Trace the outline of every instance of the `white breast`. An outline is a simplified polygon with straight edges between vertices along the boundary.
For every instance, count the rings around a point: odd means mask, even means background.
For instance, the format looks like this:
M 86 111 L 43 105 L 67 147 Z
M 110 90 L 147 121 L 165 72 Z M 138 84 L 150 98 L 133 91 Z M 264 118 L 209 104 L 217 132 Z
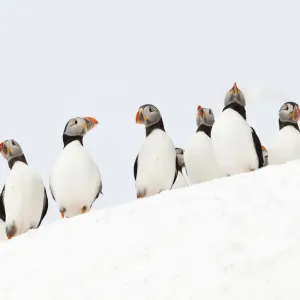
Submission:
M 191 184 L 195 184 L 211 180 L 217 178 L 219 178 L 225 175 L 221 170 L 217 162 L 213 152 L 211 140 L 204 132 L 198 132 L 192 136 L 187 145 L 185 149 L 184 155 L 184 159 L 189 181 Z
M 100 173 L 96 165 L 86 149 L 77 141 L 73 141 L 64 148 L 60 154 L 52 170 L 50 178 L 50 185 L 59 208 L 65 208 L 67 216 L 69 217 L 80 214 L 83 207 L 86 206 L 88 211 L 95 198 L 101 184 L 101 180 Z
M 300 159 L 300 132 L 292 126 L 286 126 L 278 132 L 272 141 L 268 149 L 269 160 L 269 164 L 283 164 L 289 161 L 293 160 Z
M 242 116 L 232 109 L 225 109 L 216 120 L 212 128 L 211 137 L 214 153 L 217 161 L 220 167 L 226 174 L 231 175 L 250 171 L 250 168 L 254 170 L 258 168 L 258 159 L 253 140 L 251 127 L 248 124 L 242 117 Z
M 144 141 L 140 150 L 138 157 L 138 166 L 136 182 L 136 188 L 137 194 L 146 192 L 145 196 L 150 196 L 171 188 L 175 177 L 176 155 L 174 144 L 168 135 L 163 131 L 159 129 L 155 129 Z
M 42 213 L 44 200 L 44 184 L 41 176 L 37 173 L 29 166 L 21 162 L 16 162 L 13 167 L 6 181 L 5 186 L 4 203 L 6 215 L 6 226 L 14 222 L 17 228 L 17 231 L 16 235 L 26 232 L 31 228 L 36 228 L 40 221 Z
M 182 172 L 178 172 L 176 180 L 173 186 L 172 185 L 172 189 L 175 189 L 185 187 L 189 185 L 189 184 L 186 178 L 183 174 Z

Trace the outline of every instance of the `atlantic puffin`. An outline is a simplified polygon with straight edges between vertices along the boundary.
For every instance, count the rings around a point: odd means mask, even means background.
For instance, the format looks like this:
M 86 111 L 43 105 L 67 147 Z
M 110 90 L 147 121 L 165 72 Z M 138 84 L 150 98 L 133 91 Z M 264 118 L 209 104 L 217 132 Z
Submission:
M 68 121 L 63 132 L 63 148 L 58 157 L 52 169 L 50 177 L 50 188 L 53 198 L 57 203 L 62 218 L 67 217 L 71 217 L 88 212 L 94 202 L 102 192 L 102 183 L 100 173 L 98 168 L 88 151 L 84 146 L 83 139 L 86 133 L 93 129 L 98 123 L 97 119 L 90 117 L 75 117 Z
M 146 137 L 142 144 L 139 152 L 135 160 L 134 167 L 134 175 L 136 192 L 137 198 L 142 198 L 151 196 L 167 190 L 171 189 L 176 180 L 178 172 L 176 168 L 177 163 L 177 159 L 175 147 L 171 139 L 167 134 L 165 130 L 163 120 L 160 111 L 154 105 L 148 104 L 140 106 L 136 115 L 136 123 L 145 125 Z
M 246 117 L 246 102 L 245 97 L 241 90 L 238 88 L 235 82 L 233 86 L 226 94 L 224 102 L 225 105 L 221 114 L 216 119 L 211 132 L 211 137 L 213 149 L 216 159 L 222 171 L 226 173 L 229 176 L 245 172 L 253 171 L 263 167 L 263 155 L 260 140 L 255 131 L 247 122 Z
M 172 189 L 175 189 L 184 187 L 189 186 L 189 184 L 186 177 L 185 172 L 184 152 L 185 151 L 181 148 L 175 148 L 177 157 L 177 167 L 176 165 L 177 171 L 177 177 L 175 182 L 172 187 Z
M 28 164 L 26 158 L 20 145 L 15 139 L 4 140 L 0 145 L 0 151 L 3 157 L 7 160 L 10 171 L 9 175 L 3 187 L 0 197 L 0 217 L 5 223 L 5 228 L 8 240 L 29 230 L 38 228 L 46 215 L 48 210 L 48 199 L 46 190 L 41 175 L 30 166 Z
M 300 112 L 298 104 L 294 102 L 285 102 L 281 107 L 279 111 L 279 130 L 274 137 L 270 144 L 268 148 L 269 163 L 270 165 L 279 164 L 283 164 L 289 161 L 300 159 L 300 135 L 298 123 Z
M 190 184 L 196 184 L 225 176 L 224 172 L 220 168 L 217 162 L 213 152 L 211 138 L 211 132 L 213 125 L 215 121 L 214 115 L 212 109 L 199 106 L 197 108 L 196 120 L 197 128 L 196 132 L 189 140 L 185 149 L 184 158 L 188 177 Z

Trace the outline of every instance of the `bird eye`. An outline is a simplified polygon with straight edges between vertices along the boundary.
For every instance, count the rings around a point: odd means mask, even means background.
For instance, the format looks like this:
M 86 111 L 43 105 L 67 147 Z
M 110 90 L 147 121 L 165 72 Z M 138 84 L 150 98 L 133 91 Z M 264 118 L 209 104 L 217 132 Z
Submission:
M 12 141 L 12 145 L 15 146 L 16 145 L 13 139 Z
M 149 107 L 149 112 L 152 112 L 153 111 L 150 105 Z
M 213 115 L 212 114 L 212 110 L 210 109 L 209 109 L 209 114 Z
M 76 125 L 78 123 L 76 119 L 75 120 L 74 124 Z

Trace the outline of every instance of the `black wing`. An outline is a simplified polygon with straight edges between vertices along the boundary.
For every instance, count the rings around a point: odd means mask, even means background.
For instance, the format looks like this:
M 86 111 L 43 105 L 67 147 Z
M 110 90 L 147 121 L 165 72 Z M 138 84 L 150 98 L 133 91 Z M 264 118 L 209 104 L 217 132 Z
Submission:
M 137 175 L 138 163 L 138 155 L 137 155 L 134 165 L 134 179 L 136 180 Z
M 4 221 L 5 223 L 6 219 L 6 215 L 5 211 L 4 202 L 3 203 L 4 199 L 5 190 L 5 186 L 4 184 L 0 197 L 0 219 Z
M 174 180 L 172 185 L 171 188 L 171 190 L 177 178 L 178 173 L 178 169 L 179 171 L 181 169 L 179 165 L 177 155 L 176 156 L 176 163 L 175 161 L 176 166 Z
M 94 203 L 101 193 L 103 196 L 102 187 L 102 181 L 100 181 L 100 183 L 98 191 L 93 202 L 90 207 L 90 209 L 91 209 Z
M 100 180 L 99 188 L 94 200 L 95 201 L 99 196 L 101 193 L 103 196 L 102 189 L 102 183 Z
M 41 218 L 39 224 L 37 228 L 38 228 L 46 215 L 48 210 L 48 199 L 46 190 L 44 187 L 44 197 L 43 208 Z
M 258 159 L 259 164 L 259 168 L 262 168 L 263 166 L 263 162 L 264 162 L 263 158 L 263 154 L 261 146 L 261 144 L 260 140 L 255 131 L 251 126 L 252 131 L 252 135 L 254 144 Z

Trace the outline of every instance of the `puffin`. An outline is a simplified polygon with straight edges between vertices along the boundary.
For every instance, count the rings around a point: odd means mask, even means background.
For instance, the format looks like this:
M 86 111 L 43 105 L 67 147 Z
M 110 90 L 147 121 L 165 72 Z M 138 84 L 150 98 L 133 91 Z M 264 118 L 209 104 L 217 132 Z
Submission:
M 47 213 L 48 209 L 48 199 L 46 190 L 41 175 L 30 166 L 28 164 L 26 158 L 20 145 L 15 139 L 9 139 L 0 143 L 0 151 L 2 156 L 7 160 L 10 171 L 2 190 L 0 197 L 0 217 L 5 224 L 5 229 L 7 238 L 10 239 L 26 232 L 31 229 L 35 229 L 39 227 Z
M 65 126 L 63 133 L 63 148 L 58 157 L 51 171 L 49 183 L 52 197 L 56 201 L 62 218 L 67 217 L 67 218 L 79 215 L 88 212 L 91 208 L 94 202 L 102 192 L 102 183 L 99 169 L 88 151 L 84 146 L 83 139 L 86 133 L 93 129 L 98 123 L 97 119 L 90 117 L 76 117 L 69 120 Z
M 223 111 L 216 119 L 211 132 L 211 139 L 214 153 L 217 161 L 221 169 L 229 176 L 256 170 L 263 167 L 263 155 L 260 140 L 253 127 L 248 124 L 246 118 L 246 104 L 245 97 L 241 90 L 238 88 L 236 83 L 234 83 L 233 87 L 228 91 L 225 97 Z
M 184 158 L 186 169 L 188 176 L 189 181 L 191 185 L 196 184 L 203 182 L 208 181 L 225 176 L 225 174 L 220 168 L 213 153 L 211 137 L 211 132 L 215 119 L 212 109 L 202 107 L 198 105 L 197 109 L 196 120 L 197 128 L 196 132 L 189 140 L 185 149 Z
M 263 162 L 263 167 L 264 167 L 268 165 L 268 151 L 265 146 L 262 145 L 261 147 L 262 147 L 263 156 L 264 164 Z
M 172 189 L 175 189 L 184 187 L 189 186 L 189 184 L 184 174 L 185 163 L 184 160 L 184 150 L 181 148 L 175 148 L 176 152 L 177 160 L 177 166 L 176 164 L 177 172 L 177 178 L 173 186 L 172 185 Z
M 167 134 L 165 130 L 163 120 L 160 111 L 153 104 L 147 104 L 140 106 L 136 114 L 136 123 L 145 125 L 146 137 L 142 144 L 134 163 L 134 174 L 136 194 L 137 198 L 142 198 L 152 196 L 158 194 L 163 191 L 170 190 L 175 182 L 176 181 L 178 172 L 176 167 L 178 163 L 175 147 L 171 138 Z
M 285 163 L 289 161 L 300 159 L 300 135 L 298 123 L 300 112 L 298 104 L 294 102 L 286 102 L 280 107 L 279 114 L 279 130 L 274 137 L 270 144 L 268 148 L 268 156 L 269 164 L 276 165 Z

